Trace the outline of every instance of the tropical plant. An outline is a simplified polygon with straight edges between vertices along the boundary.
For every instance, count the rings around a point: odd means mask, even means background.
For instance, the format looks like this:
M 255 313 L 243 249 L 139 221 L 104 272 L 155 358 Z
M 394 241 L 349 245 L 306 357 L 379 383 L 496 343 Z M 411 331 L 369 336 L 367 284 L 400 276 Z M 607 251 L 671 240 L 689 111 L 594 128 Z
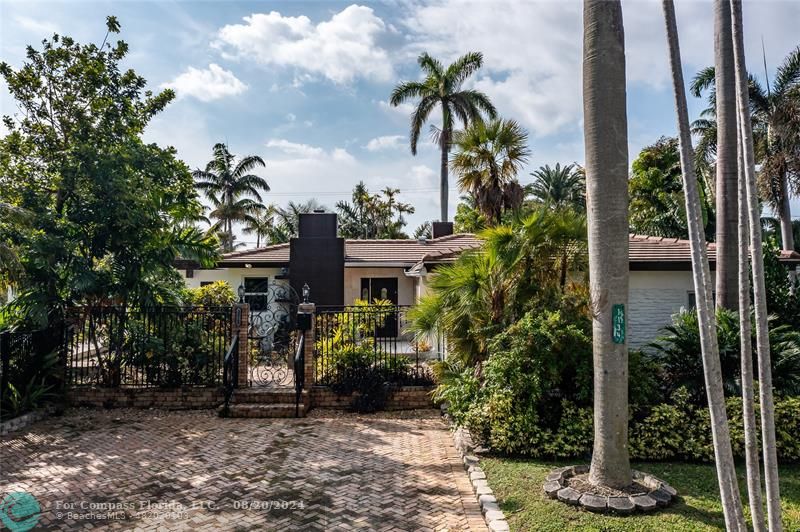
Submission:
M 412 236 L 416 239 L 424 238 L 428 239 L 432 238 L 432 226 L 431 222 L 424 222 L 417 227 L 414 231 Z
M 740 494 L 737 483 L 722 381 L 715 320 L 712 308 L 711 278 L 703 229 L 698 183 L 694 167 L 694 158 L 683 77 L 679 40 L 673 0 L 663 0 L 663 4 L 679 135 L 680 159 L 685 196 L 686 214 L 692 258 L 693 283 L 695 288 L 703 370 L 707 393 L 718 481 L 725 519 L 729 530 L 743 530 L 745 526 Z M 722 5 L 728 2 L 718 2 L 715 8 L 715 26 L 721 23 L 719 19 L 726 16 Z M 736 281 L 738 288 L 738 270 Z
M 533 182 L 525 186 L 525 193 L 535 201 L 549 205 L 556 209 L 570 208 L 576 211 L 581 212 L 585 210 L 585 174 L 574 163 L 562 166 L 557 162 L 554 168 L 546 164 L 530 174 L 535 178 Z
M 487 228 L 489 224 L 485 218 L 478 209 L 474 197 L 470 195 L 462 195 L 459 199 L 454 220 L 454 232 L 459 233 L 477 233 Z
M 542 208 L 527 217 L 512 224 L 497 226 L 478 234 L 485 241 L 480 251 L 464 253 L 451 265 L 438 267 L 430 283 L 430 293 L 409 311 L 410 330 L 420 338 L 433 334 L 441 334 L 446 337 L 451 351 L 448 356 L 461 361 L 464 366 L 480 373 L 480 364 L 487 358 L 489 340 L 532 307 L 547 305 L 562 297 L 563 293 L 579 293 L 579 288 L 569 286 L 562 288 L 559 283 L 562 255 L 564 248 L 571 250 L 567 258 L 576 271 L 581 271 L 580 261 L 584 253 L 585 225 L 580 217 L 571 217 Z
M 409 204 L 403 203 L 396 200 L 400 190 L 387 187 L 378 194 L 371 194 L 363 182 L 359 182 L 354 188 L 352 195 L 352 202 L 340 201 L 336 206 L 339 216 L 339 234 L 345 238 L 362 239 L 403 239 L 409 237 L 402 231 L 406 224 L 404 215 L 414 213 L 414 207 Z
M 211 283 L 197 288 L 187 289 L 187 293 L 185 299 L 188 304 L 207 307 L 216 307 L 229 306 L 235 302 L 237 298 L 233 289 L 229 283 L 225 281 L 215 281 Z
M 528 133 L 514 120 L 494 119 L 488 122 L 475 121 L 463 130 L 454 132 L 453 141 L 456 151 L 452 157 L 450 164 L 459 177 L 458 182 L 461 189 L 472 195 L 479 210 L 491 224 L 497 224 L 501 222 L 504 209 L 517 210 L 521 205 L 525 193 L 515 177 L 522 165 L 526 163 L 530 154 L 527 144 Z
M 445 68 L 441 62 L 425 53 L 419 56 L 418 63 L 426 77 L 421 81 L 408 81 L 398 84 L 391 93 L 390 104 L 396 107 L 407 100 L 418 100 L 411 118 L 410 145 L 412 154 L 416 155 L 418 142 L 423 126 L 437 106 L 441 108 L 442 116 L 441 128 L 434 130 L 441 152 L 440 181 L 441 221 L 448 221 L 448 155 L 451 145 L 453 131 L 458 119 L 465 128 L 469 123 L 480 121 L 483 113 L 493 119 L 496 115 L 496 111 L 488 96 L 478 90 L 462 88 L 463 83 L 483 65 L 483 54 L 476 52 L 471 52 L 459 57 L 456 61 Z
M 767 79 L 765 88 L 752 74 L 748 78 L 748 87 L 755 157 L 760 166 L 758 176 L 761 195 L 769 202 L 779 218 L 782 249 L 798 249 L 793 237 L 790 203 L 791 194 L 800 194 L 800 46 L 789 53 L 778 68 L 772 83 Z M 705 166 L 712 164 L 716 151 L 716 121 L 713 103 L 715 98 L 715 67 L 707 67 L 696 75 L 691 86 L 693 94 L 699 98 L 707 90 L 712 105 L 703 112 L 703 117 L 693 123 L 693 129 L 702 138 L 698 146 L 698 160 Z
M 632 232 L 647 235 L 687 239 L 688 235 L 685 212 L 683 186 L 681 180 L 681 171 L 677 138 L 662 137 L 654 144 L 643 148 L 633 163 L 629 183 L 630 205 L 630 227 Z M 704 183 L 701 179 L 697 184 L 701 197 L 701 207 L 706 235 L 713 237 L 713 206 L 710 201 Z
M 291 239 L 299 236 L 299 219 L 301 214 L 311 213 L 317 211 L 325 211 L 325 207 L 320 204 L 314 199 L 310 199 L 305 202 L 299 203 L 291 201 L 284 207 L 268 206 L 267 211 L 271 216 L 271 223 L 266 223 L 267 232 L 264 236 L 264 242 L 270 245 L 284 243 L 288 243 Z
M 210 266 L 216 257 L 217 242 L 197 229 L 185 226 L 185 220 L 203 213 L 189 171 L 172 149 L 145 143 L 141 136 L 148 122 L 175 97 L 170 89 L 154 94 L 146 90 L 146 81 L 133 71 L 120 68 L 129 46 L 121 40 L 113 45 L 107 39 L 121 30 L 116 17 L 108 17 L 106 38 L 101 46 L 83 45 L 69 37 L 56 35 L 43 42 L 41 51 L 29 46 L 26 61 L 18 71 L 5 63 L 0 64 L 0 74 L 21 111 L 18 119 L 3 117 L 9 132 L 0 142 L 0 202 L 28 212 L 26 223 L 0 223 L 0 241 L 15 251 L 23 270 L 13 305 L 14 313 L 34 328 L 60 321 L 64 307 L 71 304 L 144 304 L 157 298 L 155 285 L 163 278 L 173 278 L 175 257 L 197 259 Z
M 627 486 L 632 482 L 629 460 L 627 416 L 619 414 L 628 411 L 628 349 L 624 338 L 615 340 L 613 312 L 626 308 L 628 301 L 628 207 L 627 170 L 628 165 L 625 60 L 622 9 L 619 1 L 584 0 L 583 95 L 584 103 L 589 267 L 592 286 L 591 303 L 593 311 L 594 405 L 595 434 L 589 480 L 592 484 L 619 488 Z
M 248 216 L 246 220 L 246 224 L 242 231 L 246 234 L 254 234 L 256 237 L 256 247 L 261 248 L 262 238 L 265 242 L 274 231 L 274 217 L 276 208 L 273 204 L 268 206 L 259 210 L 252 215 Z
M 235 248 L 234 224 L 240 222 L 251 222 L 254 216 L 265 209 L 260 192 L 268 192 L 270 188 L 265 179 L 250 172 L 258 167 L 266 167 L 263 159 L 256 155 L 248 155 L 237 161 L 235 156 L 231 154 L 226 144 L 218 143 L 213 148 L 213 159 L 208 162 L 204 170 L 197 169 L 192 174 L 196 182 L 195 186 L 205 194 L 212 204 L 212 209 L 209 215 L 216 221 L 212 228 L 219 236 L 222 243 L 223 251 L 228 252 Z

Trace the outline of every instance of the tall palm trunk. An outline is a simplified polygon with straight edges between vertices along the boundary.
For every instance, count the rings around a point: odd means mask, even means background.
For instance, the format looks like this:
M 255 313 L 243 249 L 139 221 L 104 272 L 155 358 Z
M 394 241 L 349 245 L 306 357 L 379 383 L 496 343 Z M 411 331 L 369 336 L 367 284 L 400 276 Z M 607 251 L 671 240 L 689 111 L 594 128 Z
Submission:
M 736 201 L 737 181 L 737 171 L 736 166 L 737 148 L 734 62 L 731 35 L 730 0 L 715 0 L 714 7 L 716 113 L 717 125 L 716 196 L 716 303 L 718 308 L 736 309 L 738 304 L 737 283 L 737 227 L 738 210 Z
M 444 222 L 448 221 L 448 200 L 449 194 L 448 171 L 448 157 L 450 146 L 450 140 L 451 132 L 449 124 L 450 118 L 443 104 L 443 124 L 441 138 L 440 137 L 441 153 L 440 182 L 440 220 Z
M 781 229 L 782 249 L 787 250 L 794 250 L 794 239 L 789 196 L 788 181 L 785 171 L 780 180 L 780 196 L 777 212 L 779 218 Z
M 673 0 L 663 0 L 663 4 L 678 123 L 680 156 L 692 261 L 693 278 L 695 290 L 704 374 L 710 413 L 713 445 L 719 486 L 727 531 L 745 531 L 746 527 L 736 476 L 725 404 L 716 331 L 716 322 L 712 306 L 711 279 L 702 220 L 697 179 L 695 170 L 678 37 Z
M 731 5 L 732 33 L 732 40 L 734 47 L 739 126 L 741 131 L 749 218 L 750 247 L 753 275 L 753 287 L 756 322 L 756 341 L 758 357 L 759 384 L 762 430 L 762 440 L 764 459 L 769 530 L 773 532 L 782 531 L 774 420 L 774 406 L 772 384 L 770 347 L 767 324 L 767 312 L 764 263 L 763 262 L 759 204 L 757 194 L 752 129 L 749 111 L 748 79 L 745 61 L 741 4 L 741 0 L 733 0 Z
M 757 437 L 758 427 L 755 416 L 752 353 L 750 283 L 749 236 L 749 228 L 743 152 L 740 128 L 737 128 L 738 194 L 738 235 L 739 245 L 738 270 L 741 381 L 743 407 L 743 417 L 748 497 L 754 531 L 759 532 L 764 530 L 764 515 L 762 503 L 758 442 Z
M 628 450 L 628 352 L 625 338 L 615 343 L 613 316 L 614 308 L 621 305 L 623 312 L 628 302 L 628 160 L 624 34 L 620 1 L 584 0 L 583 94 L 585 127 L 588 238 L 591 296 L 593 311 L 594 405 L 594 443 L 589 479 L 594 484 L 620 488 L 629 485 L 632 481 Z

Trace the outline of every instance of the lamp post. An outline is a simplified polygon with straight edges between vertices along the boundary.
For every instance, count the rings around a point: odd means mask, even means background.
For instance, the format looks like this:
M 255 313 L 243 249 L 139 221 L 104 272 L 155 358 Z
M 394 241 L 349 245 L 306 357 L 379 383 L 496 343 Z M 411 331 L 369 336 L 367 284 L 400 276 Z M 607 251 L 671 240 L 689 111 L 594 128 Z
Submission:
M 240 284 L 237 290 L 239 298 L 239 303 L 244 303 L 245 289 L 244 285 Z
M 302 288 L 302 292 L 303 300 L 304 303 L 308 303 L 309 301 L 310 292 L 310 288 L 308 284 L 306 283 L 305 283 Z

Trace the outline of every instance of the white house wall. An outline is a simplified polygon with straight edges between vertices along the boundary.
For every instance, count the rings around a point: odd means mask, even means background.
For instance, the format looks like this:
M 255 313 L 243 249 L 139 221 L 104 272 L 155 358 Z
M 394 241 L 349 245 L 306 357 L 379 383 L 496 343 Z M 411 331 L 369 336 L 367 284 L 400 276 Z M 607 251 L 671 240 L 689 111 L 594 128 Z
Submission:
M 401 267 L 382 268 L 380 267 L 345 267 L 344 274 L 344 304 L 352 304 L 355 300 L 361 298 L 361 278 L 398 278 L 398 305 L 409 306 L 415 304 L 415 290 L 414 279 L 405 275 L 405 269 Z
M 192 288 L 200 287 L 202 282 L 225 281 L 232 287 L 235 293 L 240 283 L 241 285 L 246 277 L 268 277 L 272 281 L 280 272 L 280 268 L 232 268 L 202 269 L 194 270 L 192 278 L 186 278 L 186 270 L 180 270 L 181 275 L 184 277 L 187 287 Z
M 689 307 L 689 294 L 694 292 L 691 271 L 630 271 L 630 283 L 629 302 L 627 315 L 628 329 L 628 343 L 631 348 L 638 348 L 652 341 L 661 334 L 661 329 L 672 322 L 672 316 L 681 310 Z

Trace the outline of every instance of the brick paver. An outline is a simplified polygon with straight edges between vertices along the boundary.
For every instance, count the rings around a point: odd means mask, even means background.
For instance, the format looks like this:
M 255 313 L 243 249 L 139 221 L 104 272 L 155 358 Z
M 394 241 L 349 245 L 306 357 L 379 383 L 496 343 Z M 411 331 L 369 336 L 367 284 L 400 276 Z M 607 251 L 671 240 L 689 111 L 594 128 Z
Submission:
M 318 415 L 303 419 L 220 419 L 210 412 L 171 412 L 124 410 L 71 410 L 61 417 L 48 419 L 0 440 L 0 496 L 13 491 L 27 491 L 35 496 L 43 508 L 40 523 L 45 529 L 228 530 L 409 530 L 486 530 L 469 483 L 444 423 L 432 411 L 409 416 L 344 416 Z

